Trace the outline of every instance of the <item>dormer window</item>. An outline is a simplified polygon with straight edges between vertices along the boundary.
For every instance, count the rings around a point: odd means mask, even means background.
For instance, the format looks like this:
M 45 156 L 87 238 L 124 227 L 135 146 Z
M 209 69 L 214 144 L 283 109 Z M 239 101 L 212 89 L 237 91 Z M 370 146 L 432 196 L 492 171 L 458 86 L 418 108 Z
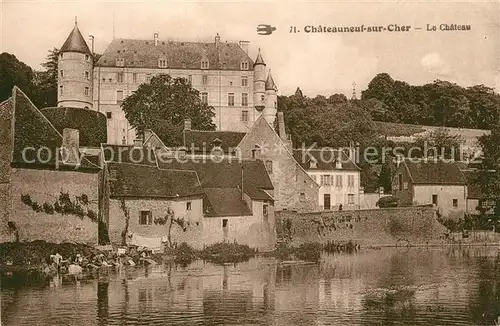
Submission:
M 123 67 L 125 64 L 125 59 L 123 58 L 116 58 L 116 66 L 121 67 Z
M 243 62 L 241 62 L 241 70 L 248 70 L 249 68 L 249 63 L 245 61 Z
M 158 62 L 158 67 L 161 68 L 166 68 L 167 66 L 167 60 L 165 59 L 159 59 Z
M 222 143 L 222 142 L 219 138 L 215 138 L 212 143 L 213 143 L 213 146 L 216 147 L 220 148 Z
M 309 162 L 310 168 L 316 169 L 314 168 L 317 168 L 317 162 L 316 160 L 312 160 Z
M 206 59 L 205 59 L 201 61 L 201 69 L 209 69 L 209 61 Z

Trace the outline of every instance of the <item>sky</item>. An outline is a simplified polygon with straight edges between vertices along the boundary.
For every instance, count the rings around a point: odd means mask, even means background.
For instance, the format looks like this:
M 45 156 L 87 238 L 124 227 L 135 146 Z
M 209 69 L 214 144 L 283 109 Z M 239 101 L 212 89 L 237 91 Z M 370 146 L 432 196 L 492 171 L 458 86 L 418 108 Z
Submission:
M 95 38 L 95 52 L 103 53 L 113 38 L 151 39 L 156 31 L 161 40 L 213 41 L 216 33 L 220 34 L 222 42 L 250 41 L 250 55 L 254 60 L 259 47 L 281 95 L 290 95 L 299 87 L 308 96 L 342 93 L 351 96 L 354 82 L 358 96 L 377 73 L 385 72 L 396 78 L 418 86 L 438 79 L 451 81 L 463 86 L 482 84 L 493 87 L 500 93 L 500 27 L 499 2 L 493 1 L 455 2 L 447 1 L 326 1 L 262 1 L 258 2 L 238 1 L 215 2 L 145 1 L 124 0 L 118 1 L 64 1 L 0 0 L 0 52 L 8 52 L 35 69 L 40 69 L 49 49 L 61 47 L 73 27 L 76 15 L 80 29 L 85 38 L 91 33 Z M 388 26 L 389 24 L 410 25 L 410 32 L 352 33 L 304 33 L 304 25 L 346 26 L 375 25 Z M 451 24 L 469 24 L 471 31 L 426 31 L 427 25 Z M 258 35 L 256 29 L 258 24 L 268 24 L 277 28 L 270 36 Z M 300 33 L 290 33 L 290 26 L 296 26 Z

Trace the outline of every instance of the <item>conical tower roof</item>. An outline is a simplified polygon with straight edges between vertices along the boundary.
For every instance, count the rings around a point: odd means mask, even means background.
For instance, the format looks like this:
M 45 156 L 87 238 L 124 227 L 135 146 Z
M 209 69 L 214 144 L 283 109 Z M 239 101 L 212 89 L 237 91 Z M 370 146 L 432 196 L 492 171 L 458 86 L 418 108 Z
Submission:
M 259 51 L 256 59 L 254 63 L 254 66 L 260 64 L 264 65 L 264 66 L 266 65 L 262 57 L 260 50 L 260 49 L 259 47 Z
M 275 92 L 277 88 L 275 83 L 272 77 L 271 72 L 272 71 L 269 71 L 267 79 L 265 83 L 265 90 L 275 90 Z
M 86 42 L 78 28 L 77 24 L 75 22 L 75 25 L 73 29 L 64 43 L 60 50 L 61 54 L 63 52 L 77 52 L 92 55 L 92 54 Z

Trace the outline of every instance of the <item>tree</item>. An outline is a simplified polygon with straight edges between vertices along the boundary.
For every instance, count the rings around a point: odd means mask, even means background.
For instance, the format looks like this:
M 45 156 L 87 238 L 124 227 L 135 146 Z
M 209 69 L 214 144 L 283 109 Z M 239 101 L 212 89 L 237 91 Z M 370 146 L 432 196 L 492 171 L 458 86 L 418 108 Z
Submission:
M 348 101 L 347 97 L 343 94 L 335 93 L 337 94 L 334 94 L 329 97 L 328 96 L 327 102 L 330 104 L 337 104 L 344 103 Z
M 53 48 L 51 51 L 50 49 L 45 62 L 41 64 L 46 70 L 44 71 L 36 71 L 35 74 L 34 83 L 37 89 L 37 96 L 36 101 L 37 106 L 41 108 L 46 107 L 52 107 L 57 105 L 57 89 L 58 71 L 58 67 L 59 49 Z
M 497 224 L 500 216 L 500 125 L 498 124 L 491 128 L 491 134 L 479 137 L 479 143 L 481 146 L 483 151 L 483 155 L 480 169 L 474 181 L 480 189 L 485 199 L 489 201 L 495 213 L 495 225 Z
M 215 126 L 212 120 L 215 116 L 213 108 L 202 102 L 200 98 L 199 91 L 191 87 L 190 83 L 184 78 L 173 78 L 168 75 L 160 75 L 152 78 L 150 83 L 140 85 L 137 91 L 125 99 L 121 106 L 130 124 L 140 132 L 147 128 L 154 130 L 167 146 L 177 146 L 182 144 L 182 126 L 183 120 L 187 118 L 191 119 L 193 129 L 202 130 L 215 130 Z
M 15 55 L 4 52 L 0 54 L 0 102 L 1 102 L 7 99 L 11 96 L 13 87 L 17 86 L 26 94 L 31 98 L 34 98 L 35 90 L 33 82 L 34 73 L 30 67 L 17 59 Z

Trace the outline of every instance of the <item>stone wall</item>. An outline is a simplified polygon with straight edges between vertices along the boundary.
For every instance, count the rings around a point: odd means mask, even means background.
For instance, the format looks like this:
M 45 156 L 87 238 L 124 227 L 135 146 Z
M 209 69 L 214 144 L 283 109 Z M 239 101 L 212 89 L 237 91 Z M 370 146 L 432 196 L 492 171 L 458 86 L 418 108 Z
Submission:
M 278 239 L 286 239 L 295 245 L 307 242 L 347 241 L 351 240 L 362 245 L 394 245 L 406 240 L 412 243 L 441 242 L 447 229 L 437 221 L 435 211 L 429 207 L 407 207 L 403 208 L 392 208 L 354 211 L 335 212 L 300 213 L 288 211 L 277 212 L 276 220 Z
M 56 243 L 67 242 L 73 242 L 86 243 L 92 245 L 97 244 L 98 234 L 98 225 L 97 221 L 98 211 L 98 173 L 87 173 L 72 171 L 46 170 L 13 168 L 11 173 L 10 192 L 7 210 L 11 212 L 9 221 L 14 222 L 19 235 L 19 241 L 43 240 Z M 63 214 L 56 212 L 50 214 L 43 211 L 36 211 L 30 206 L 23 202 L 21 196 L 29 195 L 31 201 L 41 206 L 46 203 L 54 207 L 54 203 L 59 199 L 61 192 L 68 194 L 72 202 L 76 202 L 76 196 L 81 196 L 85 194 L 89 203 L 81 206 L 84 212 L 92 211 L 95 215 L 95 221 L 86 216 L 80 217 L 71 213 Z M 0 241 L 13 241 L 13 235 L 2 233 Z

